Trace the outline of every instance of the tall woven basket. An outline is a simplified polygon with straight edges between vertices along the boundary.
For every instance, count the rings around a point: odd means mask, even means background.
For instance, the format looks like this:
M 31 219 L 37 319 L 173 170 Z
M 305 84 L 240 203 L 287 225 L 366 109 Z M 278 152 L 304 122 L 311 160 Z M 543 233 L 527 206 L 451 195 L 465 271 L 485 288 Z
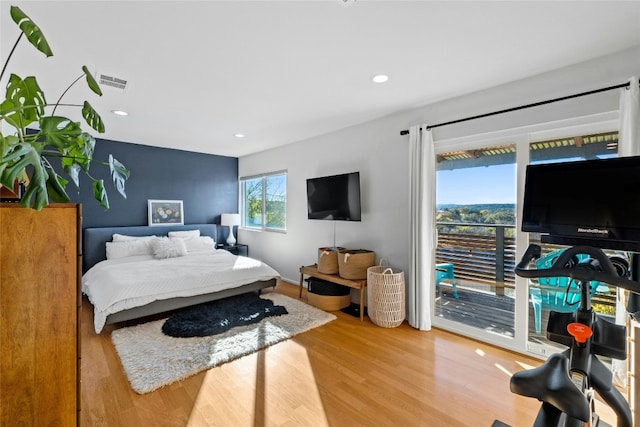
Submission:
M 391 328 L 399 326 L 405 320 L 405 286 L 404 273 L 399 270 L 395 270 L 390 267 L 380 266 L 372 266 L 367 269 L 368 304 L 368 314 L 372 322 L 377 325 L 382 327 Z

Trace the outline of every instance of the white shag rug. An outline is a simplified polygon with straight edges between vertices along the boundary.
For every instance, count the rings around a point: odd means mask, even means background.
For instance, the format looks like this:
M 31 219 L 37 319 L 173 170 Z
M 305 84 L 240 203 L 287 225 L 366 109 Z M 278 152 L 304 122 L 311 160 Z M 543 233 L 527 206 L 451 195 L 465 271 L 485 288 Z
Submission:
M 207 337 L 177 338 L 164 335 L 161 330 L 164 319 L 112 331 L 112 340 L 133 390 L 140 394 L 147 393 L 205 370 L 254 352 L 334 320 L 336 316 L 302 302 L 280 294 L 270 293 L 260 297 L 273 300 L 275 304 L 285 306 L 289 315 L 269 317 L 255 324 L 236 327 L 224 333 Z

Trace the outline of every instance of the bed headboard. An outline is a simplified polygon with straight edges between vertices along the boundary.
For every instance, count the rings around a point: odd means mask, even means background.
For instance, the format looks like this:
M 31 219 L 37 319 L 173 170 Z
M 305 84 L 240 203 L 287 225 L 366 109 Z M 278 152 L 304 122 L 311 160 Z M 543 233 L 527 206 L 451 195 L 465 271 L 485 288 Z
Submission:
M 217 228 L 216 224 L 189 224 L 185 225 L 157 226 L 129 226 L 107 227 L 91 227 L 83 229 L 83 273 L 97 263 L 106 259 L 106 242 L 110 242 L 114 233 L 133 236 L 144 236 L 148 235 L 165 236 L 171 231 L 190 230 L 199 229 L 202 236 L 210 236 L 217 242 Z

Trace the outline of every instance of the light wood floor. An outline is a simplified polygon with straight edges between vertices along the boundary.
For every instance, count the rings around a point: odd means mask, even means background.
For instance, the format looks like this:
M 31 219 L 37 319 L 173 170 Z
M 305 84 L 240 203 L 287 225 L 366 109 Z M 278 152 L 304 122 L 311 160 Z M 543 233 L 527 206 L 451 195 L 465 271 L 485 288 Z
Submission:
M 110 339 L 111 324 L 98 336 L 93 330 L 92 307 L 85 298 L 82 316 L 82 366 L 81 419 L 83 427 L 106 426 L 218 426 L 231 427 L 254 426 L 490 426 L 495 418 L 514 426 L 531 425 L 538 408 L 537 401 L 512 394 L 509 390 L 510 374 L 525 367 L 539 365 L 538 361 L 436 329 L 422 333 L 405 324 L 392 329 L 377 327 L 367 318 L 363 321 L 337 311 L 337 320 L 261 351 L 194 376 L 145 395 L 137 395 L 130 388 Z M 298 287 L 280 282 L 276 291 L 297 298 Z

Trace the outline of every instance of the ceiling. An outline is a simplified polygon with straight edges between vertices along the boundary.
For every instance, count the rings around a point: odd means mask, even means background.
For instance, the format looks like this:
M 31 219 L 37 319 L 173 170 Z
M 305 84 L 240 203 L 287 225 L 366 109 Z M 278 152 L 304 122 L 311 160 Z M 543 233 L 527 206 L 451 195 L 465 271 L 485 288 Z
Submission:
M 10 5 L 16 4 L 43 29 L 55 56 L 46 58 L 22 40 L 7 69 L 21 76 L 36 75 L 51 104 L 87 65 L 90 70 L 127 80 L 124 92 L 103 86 L 104 96 L 97 98 L 83 85 L 75 85 L 62 101 L 75 104 L 87 99 L 104 119 L 107 133 L 95 136 L 111 140 L 237 157 L 303 140 L 405 110 L 509 82 L 640 45 L 640 1 L 375 1 L 371 0 L 225 1 L 0 1 L 0 57 L 3 64 L 19 33 L 8 14 Z M 388 74 L 389 81 L 381 84 L 370 81 L 378 73 Z M 78 108 L 58 111 L 80 121 Z M 109 113 L 115 109 L 129 112 L 125 118 Z

